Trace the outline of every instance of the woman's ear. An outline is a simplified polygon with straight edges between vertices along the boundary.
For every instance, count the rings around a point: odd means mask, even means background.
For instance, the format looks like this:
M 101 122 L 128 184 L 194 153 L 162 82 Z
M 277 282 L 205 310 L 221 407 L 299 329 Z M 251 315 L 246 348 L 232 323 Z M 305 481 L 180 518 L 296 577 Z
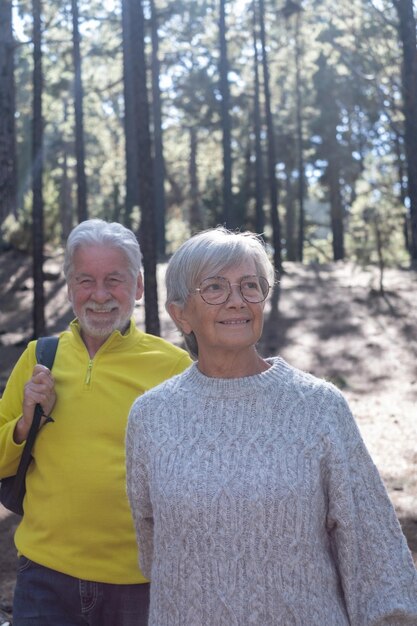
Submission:
M 176 325 L 181 331 L 183 334 L 187 335 L 192 332 L 192 328 L 187 320 L 187 316 L 184 309 L 176 304 L 170 303 L 167 308 L 170 315 Z

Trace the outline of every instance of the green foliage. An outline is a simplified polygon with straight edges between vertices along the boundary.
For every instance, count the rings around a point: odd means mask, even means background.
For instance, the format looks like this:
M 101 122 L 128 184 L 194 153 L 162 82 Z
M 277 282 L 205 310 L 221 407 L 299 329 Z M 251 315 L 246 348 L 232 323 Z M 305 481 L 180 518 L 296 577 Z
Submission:
M 361 179 L 357 182 L 355 192 L 356 198 L 352 206 L 349 218 L 349 230 L 348 243 L 349 255 L 362 265 L 377 264 L 382 261 L 378 254 L 378 247 L 382 247 L 382 260 L 385 265 L 402 265 L 406 260 L 406 254 L 404 248 L 404 236 L 403 232 L 405 215 L 404 207 L 400 204 L 396 193 L 397 181 L 392 178 L 392 168 L 389 156 L 382 159 L 369 155 L 365 161 L 365 170 Z
M 376 223 L 386 263 L 405 261 L 403 229 L 404 214 L 404 190 L 398 183 L 401 176 L 404 184 L 403 116 L 401 94 L 401 56 L 396 29 L 396 15 L 391 2 L 384 0 L 382 13 L 367 0 L 340 0 L 336 8 L 331 0 L 303 0 L 298 39 L 301 62 L 300 93 L 306 185 L 306 203 L 317 200 L 329 206 L 329 163 L 336 164 L 346 231 L 346 253 L 365 264 L 377 261 Z M 211 0 L 155 0 L 159 21 L 159 50 L 164 154 L 166 169 L 167 238 L 170 251 L 187 236 L 191 202 L 190 161 L 190 129 L 196 130 L 198 204 L 202 208 L 204 227 L 213 226 L 221 220 L 223 162 L 219 82 L 219 44 L 218 3 Z M 123 220 L 125 175 L 124 114 L 121 3 L 79 0 L 88 200 L 90 215 Z M 74 111 L 71 10 L 69 1 L 52 0 L 43 4 L 45 153 L 44 188 L 46 238 L 56 242 L 62 234 L 61 211 L 70 212 L 74 222 L 76 210 L 76 183 L 74 139 Z M 227 1 L 227 30 L 232 134 L 233 196 L 242 226 L 252 228 L 254 208 L 253 59 L 252 22 L 252 1 Z M 281 10 L 285 3 L 265 0 L 268 52 L 273 121 L 276 136 L 277 172 L 282 223 L 290 206 L 297 223 L 298 172 L 295 57 L 297 40 L 295 18 L 284 19 Z M 19 172 L 20 211 L 14 224 L 4 226 L 4 236 L 15 237 L 25 246 L 30 239 L 31 85 L 32 64 L 31 27 L 31 2 L 20 0 L 17 4 L 20 19 L 16 33 L 17 137 Z M 308 214 L 305 261 L 331 259 L 331 240 L 318 230 Z M 266 156 L 264 101 L 261 93 L 262 147 Z M 265 188 L 265 215 L 269 216 L 268 195 Z M 139 209 L 134 216 L 135 229 L 140 223 Z M 150 18 L 149 5 L 144 1 L 145 15 Z M 150 28 L 146 40 L 150 52 Z M 266 231 L 272 230 L 267 216 Z
M 166 227 L 167 253 L 171 254 L 183 243 L 191 236 L 187 223 L 184 219 L 179 209 L 177 209 L 168 220 Z
M 11 246 L 23 252 L 28 253 L 30 252 L 32 247 L 31 230 L 30 212 L 22 210 L 19 214 L 18 220 L 14 215 L 9 215 L 2 224 L 0 232 L 0 241 L 5 241 Z

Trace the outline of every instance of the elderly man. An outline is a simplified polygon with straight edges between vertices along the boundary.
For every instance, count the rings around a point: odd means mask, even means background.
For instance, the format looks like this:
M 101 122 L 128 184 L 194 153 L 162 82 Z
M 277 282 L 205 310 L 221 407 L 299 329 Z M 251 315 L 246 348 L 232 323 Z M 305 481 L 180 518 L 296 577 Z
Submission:
M 36 363 L 34 342 L 30 343 L 13 370 L 0 403 L 0 476 L 6 477 L 15 473 L 37 402 L 41 404 L 44 416 L 33 450 L 33 460 L 27 474 L 23 518 L 16 532 L 15 541 L 20 557 L 13 611 L 14 626 L 76 626 L 86 624 L 97 626 L 135 626 L 147 624 L 149 593 L 149 584 L 139 569 L 135 533 L 126 494 L 124 442 L 127 416 L 133 400 L 150 388 L 187 368 L 191 362 L 186 352 L 157 337 L 146 334 L 137 329 L 132 318 L 135 301 L 142 297 L 141 253 L 135 235 L 120 224 L 93 219 L 79 224 L 70 234 L 66 247 L 64 268 L 70 301 L 76 318 L 60 337 L 52 374 L 45 366 Z

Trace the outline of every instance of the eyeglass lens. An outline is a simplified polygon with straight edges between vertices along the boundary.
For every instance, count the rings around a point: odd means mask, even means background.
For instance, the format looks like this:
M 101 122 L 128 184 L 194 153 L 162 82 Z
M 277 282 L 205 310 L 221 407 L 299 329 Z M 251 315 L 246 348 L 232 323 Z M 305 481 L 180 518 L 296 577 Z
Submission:
M 200 294 L 204 301 L 210 304 L 221 304 L 226 302 L 232 290 L 230 282 L 226 278 L 220 277 L 214 277 L 203 280 L 199 288 Z M 244 300 L 253 303 L 258 303 L 264 301 L 269 291 L 269 285 L 267 280 L 261 276 L 248 276 L 242 278 L 239 284 L 240 292 Z

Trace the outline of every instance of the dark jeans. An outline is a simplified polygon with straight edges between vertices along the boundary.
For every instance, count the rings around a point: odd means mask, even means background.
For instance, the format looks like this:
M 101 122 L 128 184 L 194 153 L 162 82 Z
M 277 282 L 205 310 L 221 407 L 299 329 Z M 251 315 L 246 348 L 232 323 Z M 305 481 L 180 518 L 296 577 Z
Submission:
M 37 564 L 24 557 L 20 557 L 13 607 L 13 626 L 148 626 L 149 584 L 122 585 L 93 582 L 75 578 Z

